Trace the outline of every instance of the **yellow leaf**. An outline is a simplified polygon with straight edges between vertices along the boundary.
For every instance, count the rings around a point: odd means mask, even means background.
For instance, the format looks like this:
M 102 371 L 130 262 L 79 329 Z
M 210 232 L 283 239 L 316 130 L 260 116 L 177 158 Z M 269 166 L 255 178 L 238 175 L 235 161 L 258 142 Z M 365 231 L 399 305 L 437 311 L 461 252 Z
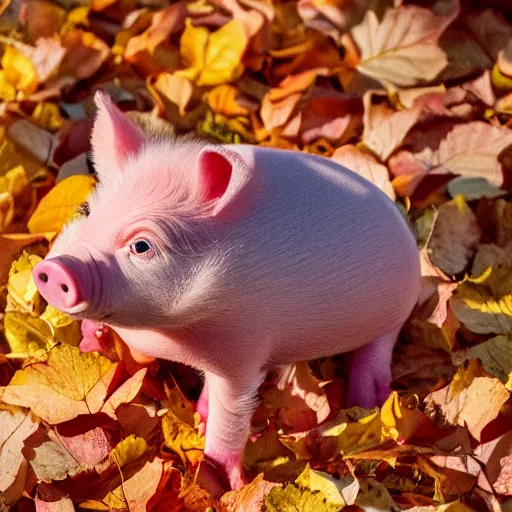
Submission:
M 78 26 L 89 26 L 89 16 L 90 6 L 80 6 L 73 9 L 68 13 L 66 21 L 61 29 L 61 36 L 68 32 L 74 29 Z
M 508 268 L 497 265 L 489 268 L 478 277 L 474 278 L 467 277 L 459 286 L 449 302 L 453 312 L 459 321 L 465 325 L 470 331 L 480 334 L 492 333 L 497 334 L 507 334 L 512 332 L 512 274 Z
M 29 184 L 28 179 L 23 166 L 19 165 L 7 172 L 4 176 L 0 176 L 0 232 L 6 229 L 15 217 L 19 215 L 26 207 L 26 197 L 30 201 L 32 198 L 31 192 L 28 188 Z M 20 205 L 17 204 L 19 200 Z M 29 194 L 24 194 L 26 192 Z
M 77 207 L 84 202 L 93 190 L 95 181 L 92 177 L 83 175 L 75 175 L 67 178 L 57 184 L 41 201 L 28 223 L 28 230 L 32 233 L 50 231 L 60 231 L 76 211 Z
M 4 332 L 6 339 L 13 354 L 40 357 L 53 343 L 53 334 L 49 325 L 43 320 L 25 313 L 15 312 L 14 311 L 5 313 L 4 322 Z
M 177 75 L 195 81 L 199 86 L 218 85 L 235 80 L 240 77 L 244 69 L 241 60 L 248 42 L 242 23 L 237 20 L 232 20 L 216 31 L 210 34 L 205 27 L 193 27 L 191 21 L 187 18 L 185 30 L 180 41 L 180 49 L 183 61 L 189 68 L 175 72 Z
M 194 407 L 190 402 L 186 402 L 175 387 L 171 392 L 169 400 L 165 401 L 165 405 L 170 408 L 162 420 L 162 428 L 164 436 L 165 445 L 179 455 L 182 460 L 185 464 L 190 463 L 194 465 L 200 460 L 204 446 L 204 437 L 197 432 L 192 425 L 194 424 Z
M 187 19 L 185 29 L 180 40 L 180 51 L 184 64 L 189 68 L 184 70 L 179 70 L 174 74 L 190 80 L 195 80 L 204 67 L 206 50 L 209 36 L 209 32 L 207 28 L 201 26 L 197 27 L 193 26 L 190 19 Z
M 8 294 L 6 311 L 14 311 L 39 314 L 44 310 L 43 302 L 39 294 L 32 275 L 32 268 L 43 259 L 36 255 L 29 255 L 25 253 L 11 265 L 7 287 Z
M 382 425 L 380 413 L 376 412 L 360 419 L 356 422 L 345 424 L 345 428 L 339 433 L 338 440 L 338 447 L 345 457 L 367 450 L 380 444 L 381 440 Z
M 248 108 L 242 105 L 238 104 L 236 100 L 239 93 L 238 89 L 236 87 L 225 84 L 217 87 L 208 93 L 207 100 L 210 107 L 213 111 L 228 116 L 244 116 L 249 114 Z
M 329 503 L 342 507 L 345 507 L 345 501 L 342 496 L 340 490 L 336 484 L 341 484 L 340 480 L 335 481 L 332 476 L 326 473 L 316 471 L 311 469 L 309 464 L 309 462 L 303 472 L 299 475 L 295 481 L 295 483 L 301 487 L 311 491 L 320 493 L 324 495 Z
M 270 492 L 265 498 L 263 511 L 268 512 L 296 511 L 307 512 L 338 512 L 341 508 L 337 505 L 330 503 L 322 493 L 313 492 L 306 489 L 302 489 L 289 483 L 287 486 L 282 488 L 278 486 L 272 488 Z
M 82 338 L 82 336 L 79 322 L 75 320 L 53 307 L 52 305 L 48 304 L 45 311 L 39 318 L 43 320 L 52 327 L 55 341 L 61 341 L 73 346 L 78 347 Z
M 25 170 L 22 165 L 18 165 L 9 171 L 3 176 L 0 177 L 0 193 L 8 192 L 15 197 L 21 194 L 24 190 L 29 184 L 27 176 Z
M 14 217 L 14 199 L 12 195 L 8 192 L 0 193 L 0 232 L 2 232 L 12 221 Z
M 488 374 L 477 359 L 472 359 L 466 365 L 459 368 L 450 385 L 429 394 L 424 401 L 427 405 L 426 413 L 430 414 L 439 410 L 444 417 L 446 422 L 452 425 L 466 426 L 473 437 L 479 441 L 483 429 L 493 420 L 497 417 L 503 405 L 511 395 L 500 380 Z
M 3 175 L 17 166 L 22 165 L 30 182 L 41 181 L 46 180 L 49 175 L 48 171 L 40 161 L 23 148 L 17 146 L 7 135 L 6 128 L 0 125 L 0 175 Z
M 205 59 L 205 65 L 197 82 L 199 86 L 208 85 L 216 85 L 234 80 L 238 78 L 242 75 L 244 69 L 242 64 L 240 63 L 247 44 L 247 38 L 242 23 L 234 19 L 229 22 L 211 35 L 208 42 Z
M 64 344 L 60 344 L 55 346 L 50 350 L 47 361 L 27 365 L 24 369 L 17 371 L 7 387 L 0 387 L 0 400 L 8 404 L 30 408 L 36 415 L 51 424 L 55 424 L 70 420 L 82 414 L 94 414 L 100 411 L 117 367 L 106 358 L 95 353 L 83 353 L 77 348 Z
M 498 89 L 505 90 L 512 90 L 512 78 L 502 73 L 499 68 L 497 62 L 493 67 L 491 76 L 493 85 Z
M 45 238 L 49 241 L 51 241 L 53 237 L 50 233 L 36 235 L 22 233 L 24 234 L 8 234 L 0 235 L 0 246 L 2 249 L 0 252 L 0 285 L 4 284 L 8 277 L 11 264 L 16 255 L 26 246 L 44 239 Z
M 38 82 L 38 78 L 36 70 L 30 59 L 21 52 L 8 45 L 1 60 L 1 65 L 4 70 L 7 81 L 19 91 L 23 92 L 27 95 L 34 93 L 37 88 Z
M 383 439 L 392 439 L 400 444 L 411 438 L 420 425 L 427 420 L 424 414 L 420 411 L 416 409 L 409 409 L 402 404 L 396 391 L 393 391 L 381 408 L 382 436 Z
M 114 461 L 121 468 L 131 463 L 138 461 L 147 452 L 149 448 L 147 443 L 144 439 L 133 434 L 132 434 L 116 445 L 116 446 L 109 455 L 109 458 Z
M 4 70 L 0 70 L 0 98 L 5 101 L 9 102 L 15 100 L 16 96 L 16 89 L 14 85 L 8 81 L 7 74 Z
M 62 126 L 63 120 L 59 108 L 57 104 L 48 102 L 42 102 L 37 105 L 33 112 L 31 117 L 34 122 L 42 128 L 51 131 L 58 131 Z

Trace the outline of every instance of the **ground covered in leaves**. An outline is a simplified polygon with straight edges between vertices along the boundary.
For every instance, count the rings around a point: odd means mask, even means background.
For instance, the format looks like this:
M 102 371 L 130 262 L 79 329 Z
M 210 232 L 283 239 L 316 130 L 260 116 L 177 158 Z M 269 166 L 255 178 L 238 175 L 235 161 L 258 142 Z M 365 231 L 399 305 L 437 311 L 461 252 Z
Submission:
M 493 1 L 309 0 L 272 2 L 268 0 L 58 0 L 13 0 L 1 4 L 0 29 L 0 510 L 68 512 L 73 510 L 188 511 L 335 511 L 339 510 L 512 511 L 512 145 L 512 9 L 507 2 Z M 397 203 L 417 237 L 424 279 L 421 302 L 404 328 L 393 359 L 393 392 L 381 410 L 343 409 L 344 366 L 340 357 L 298 364 L 278 386 L 271 375 L 263 387 L 244 458 L 253 482 L 216 500 L 197 484 L 204 443 L 195 406 L 202 380 L 193 370 L 163 360 L 144 367 L 132 360 L 123 342 L 111 331 L 97 332 L 105 353 L 80 353 L 80 325 L 43 302 L 31 277 L 31 268 L 45 255 L 53 239 L 95 186 L 88 155 L 94 91 L 104 90 L 145 129 L 177 134 L 197 133 L 213 141 L 250 143 L 324 154 L 374 181 Z

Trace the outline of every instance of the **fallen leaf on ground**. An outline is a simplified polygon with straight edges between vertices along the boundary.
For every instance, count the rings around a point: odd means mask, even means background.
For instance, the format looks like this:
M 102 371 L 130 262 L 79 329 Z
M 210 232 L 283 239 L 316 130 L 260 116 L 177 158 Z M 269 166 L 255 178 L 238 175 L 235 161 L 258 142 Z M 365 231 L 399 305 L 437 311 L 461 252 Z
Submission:
M 70 420 L 81 414 L 88 414 L 100 411 L 116 368 L 108 359 L 98 355 L 81 353 L 78 348 L 61 344 L 52 348 L 46 362 L 30 364 L 22 370 L 18 370 L 8 386 L 0 388 L 0 399 L 7 404 L 30 407 L 33 412 L 49 423 L 55 424 Z
M 386 167 L 378 162 L 371 156 L 359 150 L 354 145 L 346 145 L 337 149 L 334 153 L 331 158 L 338 163 L 366 178 L 375 184 L 389 196 L 393 200 L 397 199 L 390 181 L 388 171 Z
M 453 200 L 443 204 L 438 210 L 438 214 L 428 246 L 429 256 L 432 263 L 448 275 L 454 275 L 463 271 L 476 251 L 479 242 L 482 235 L 476 217 L 462 196 L 458 195 Z
M 77 175 L 68 178 L 62 181 L 48 194 L 42 199 L 28 223 L 28 230 L 33 233 L 50 232 L 59 232 L 66 223 L 76 212 L 79 205 L 86 201 L 93 189 L 95 181 L 91 176 Z
M 497 417 L 502 406 L 508 399 L 510 394 L 500 380 L 488 374 L 481 366 L 478 360 L 470 360 L 466 366 L 460 368 L 450 385 L 430 394 L 425 400 L 429 412 L 434 415 L 437 410 L 441 415 L 442 419 L 452 425 L 466 425 L 474 438 L 479 440 L 483 429 L 493 420 Z
M 414 5 L 402 5 L 396 8 L 388 9 L 380 23 L 374 11 L 368 11 L 362 23 L 353 28 L 351 32 L 360 50 L 361 54 L 357 69 L 363 73 L 380 81 L 386 86 L 394 86 L 403 87 L 415 85 L 421 80 L 433 80 L 446 65 L 447 61 L 445 54 L 438 46 L 437 41 L 444 30 L 458 14 L 458 6 L 449 14 L 445 16 L 437 16 L 430 11 Z

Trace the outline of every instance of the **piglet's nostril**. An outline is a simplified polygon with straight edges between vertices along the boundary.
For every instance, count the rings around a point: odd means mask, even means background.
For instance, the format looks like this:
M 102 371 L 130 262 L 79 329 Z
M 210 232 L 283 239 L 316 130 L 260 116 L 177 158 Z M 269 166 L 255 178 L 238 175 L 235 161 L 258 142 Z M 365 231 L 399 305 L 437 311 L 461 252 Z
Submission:
M 48 283 L 48 275 L 46 273 L 42 272 L 39 275 L 40 280 L 46 283 L 47 281 Z
M 61 284 L 61 288 L 66 294 L 69 290 L 69 289 L 67 285 L 63 284 Z

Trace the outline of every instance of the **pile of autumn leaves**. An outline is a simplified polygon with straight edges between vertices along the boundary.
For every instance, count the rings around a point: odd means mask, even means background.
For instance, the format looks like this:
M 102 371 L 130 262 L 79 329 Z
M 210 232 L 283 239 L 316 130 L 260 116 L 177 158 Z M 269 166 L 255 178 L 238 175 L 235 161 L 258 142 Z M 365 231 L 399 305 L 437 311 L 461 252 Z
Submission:
M 305 0 L 275 3 L 265 0 L 156 1 L 98 0 L 83 4 L 37 0 L 15 0 L 2 6 L 0 80 L 0 302 L 0 413 L 0 509 L 60 512 L 81 509 L 105 510 L 246 511 L 327 511 L 401 507 L 417 511 L 512 511 L 512 201 L 509 194 L 512 172 L 512 25 L 501 12 L 444 0 L 422 7 L 383 0 Z M 164 361 L 144 367 L 134 362 L 115 332 L 102 333 L 103 355 L 79 352 L 80 325 L 46 304 L 38 294 L 30 270 L 47 252 L 48 246 L 95 185 L 86 163 L 95 89 L 103 89 L 145 129 L 179 133 L 196 132 L 224 142 L 245 142 L 324 154 L 372 180 L 396 201 L 418 238 L 424 279 L 422 299 L 403 332 L 393 363 L 394 391 L 380 411 L 343 410 L 343 363 L 340 357 L 296 365 L 277 387 L 271 376 L 260 391 L 263 400 L 255 415 L 244 459 L 254 479 L 247 487 L 215 500 L 195 481 L 204 445 L 193 400 L 201 386 L 192 370 Z

